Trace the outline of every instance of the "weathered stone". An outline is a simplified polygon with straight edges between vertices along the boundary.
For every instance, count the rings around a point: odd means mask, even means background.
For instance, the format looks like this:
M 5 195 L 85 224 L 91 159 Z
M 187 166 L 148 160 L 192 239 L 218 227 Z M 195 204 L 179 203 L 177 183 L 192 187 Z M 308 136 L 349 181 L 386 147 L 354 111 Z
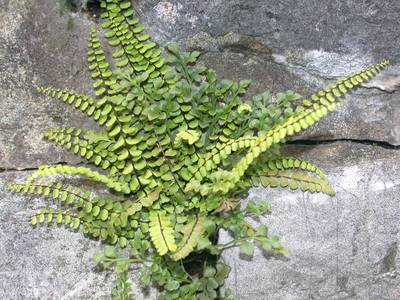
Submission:
M 40 85 L 48 85 L 64 88 L 71 88 L 80 93 L 91 93 L 91 80 L 86 71 L 87 67 L 85 59 L 87 34 L 93 23 L 83 15 L 72 15 L 73 26 L 69 29 L 67 15 L 60 16 L 58 8 L 52 0 L 35 2 L 31 1 L 10 1 L 0 0 L 2 10 L 0 20 L 0 68 L 2 76 L 0 78 L 0 88 L 2 111 L 0 119 L 0 168 L 29 168 L 39 164 L 66 161 L 77 163 L 79 159 L 67 154 L 63 149 L 54 146 L 42 139 L 43 131 L 49 127 L 72 126 L 94 126 L 83 114 L 77 112 L 60 101 L 46 97 L 35 92 L 35 86 Z
M 80 93 L 90 93 L 92 83 L 87 71 L 86 52 L 87 34 L 94 23 L 83 14 L 65 13 L 61 16 L 54 0 L 38 1 L 14 1 L 0 0 L 1 11 L 0 16 L 0 88 L 2 111 L 0 115 L 0 221 L 0 299 L 109 299 L 114 279 L 113 272 L 97 272 L 91 257 L 103 248 L 101 243 L 89 239 L 80 234 L 55 226 L 32 228 L 29 218 L 40 207 L 44 206 L 48 200 L 13 194 L 6 190 L 6 185 L 16 179 L 22 182 L 30 172 L 10 172 L 1 170 L 33 168 L 40 164 L 49 164 L 63 162 L 74 164 L 80 162 L 79 158 L 43 140 L 43 131 L 50 127 L 69 126 L 93 128 L 94 124 L 88 118 L 61 102 L 39 94 L 35 92 L 36 85 L 50 85 L 63 88 L 70 88 Z M 132 271 L 133 290 L 139 299 L 156 299 L 156 290 L 150 290 L 150 295 L 142 294 L 138 285 L 138 275 Z M 68 23 L 70 17 L 73 23 Z
M 24 172 L 6 172 L 0 173 L 0 271 L 0 299 L 101 299 L 110 299 L 111 290 L 113 286 L 114 273 L 106 271 L 100 271 L 92 260 L 93 255 L 101 251 L 104 245 L 65 228 L 57 226 L 40 226 L 33 228 L 30 223 L 30 216 L 37 212 L 40 207 L 47 206 L 49 200 L 38 197 L 31 197 L 24 195 L 10 193 L 6 188 L 7 184 L 13 181 L 21 182 L 31 173 Z M 138 284 L 139 277 L 137 271 L 132 271 L 130 276 L 133 283 L 132 290 L 138 299 L 156 299 L 156 290 L 150 290 L 150 294 L 143 294 Z
M 308 128 L 308 130 L 293 139 L 320 140 L 328 140 L 347 139 L 379 141 L 394 145 L 400 145 L 400 124 L 398 121 L 400 117 L 400 93 L 397 86 L 393 84 L 400 76 L 400 67 L 396 66 L 390 70 L 397 74 L 393 79 L 384 72 L 378 77 L 367 84 L 363 87 L 357 89 L 349 94 L 344 101 L 344 105 L 317 124 Z M 387 79 L 386 85 L 395 90 L 391 92 L 380 90 L 386 86 L 382 84 L 382 79 Z M 325 80 L 317 87 L 322 88 L 330 83 L 329 81 Z
M 210 1 L 194 2 L 190 0 L 179 1 L 142 1 L 135 3 L 138 11 L 149 29 L 162 44 L 174 40 L 189 49 L 199 49 L 207 53 L 202 60 L 205 64 L 218 70 L 218 74 L 223 78 L 246 79 L 253 79 L 252 93 L 259 92 L 268 89 L 275 91 L 290 89 L 297 91 L 308 97 L 316 90 L 341 77 L 387 58 L 392 61 L 396 76 L 400 74 L 398 51 L 400 47 L 400 39 L 396 38 L 400 29 L 400 2 L 393 0 L 383 2 L 375 0 L 360 4 L 360 1 L 323 1 L 315 0 L 304 2 L 287 1 L 283 2 L 254 0 Z M 400 95 L 398 91 L 390 94 L 379 90 L 360 88 L 348 97 L 345 105 L 299 137 L 301 139 L 348 139 L 385 141 L 394 145 L 400 145 Z
M 399 151 L 351 143 L 336 143 L 327 145 L 297 147 L 288 152 L 316 163 L 324 169 L 337 193 L 335 197 L 318 194 L 285 191 L 277 189 L 253 189 L 248 197 L 255 200 L 263 200 L 272 204 L 272 214 L 261 218 L 261 222 L 267 225 L 272 233 L 281 237 L 290 254 L 287 258 L 281 259 L 272 257 L 266 258 L 260 251 L 256 251 L 253 259 L 249 261 L 239 259 L 237 249 L 227 250 L 223 255 L 223 259 L 233 268 L 226 285 L 239 295 L 240 299 L 373 299 L 398 299 L 400 295 L 400 285 L 398 267 L 400 260 L 398 253 L 400 207 L 398 201 L 400 186 Z M 220 235 L 220 242 L 225 242 L 230 238 L 225 232 Z

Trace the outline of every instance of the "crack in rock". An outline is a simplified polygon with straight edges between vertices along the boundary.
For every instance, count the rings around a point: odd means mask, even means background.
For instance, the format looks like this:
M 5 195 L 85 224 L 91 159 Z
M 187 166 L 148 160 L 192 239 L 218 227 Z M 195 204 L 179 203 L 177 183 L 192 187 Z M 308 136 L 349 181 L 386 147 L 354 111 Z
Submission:
M 353 139 L 342 138 L 340 139 L 331 139 L 323 140 L 325 139 L 317 140 L 312 140 L 302 139 L 287 141 L 286 144 L 303 145 L 314 145 L 331 144 L 339 142 L 347 142 L 366 145 L 379 147 L 387 149 L 398 150 L 400 150 L 400 145 L 394 145 L 389 143 L 385 141 L 379 141 L 364 139 L 365 140 Z
M 38 170 L 38 167 L 29 167 L 27 168 L 0 168 L 0 173 L 11 172 L 19 172 L 30 171 L 34 171 Z
M 9 168 L 0 167 L 0 175 L 1 173 L 12 172 L 18 172 L 35 171 L 39 169 L 39 166 L 35 166 L 31 167 L 20 168 L 10 167 L 12 168 L 8 167 Z M 45 164 L 48 166 L 64 165 L 77 166 L 84 164 L 84 163 L 82 160 L 81 162 L 75 163 L 61 162 L 57 162 L 49 164 Z
M 390 68 L 379 74 L 374 78 L 370 81 L 362 84 L 363 87 L 369 89 L 377 89 L 384 92 L 389 93 L 393 93 L 400 90 L 400 76 L 399 71 L 397 71 L 392 67 L 390 67 Z
M 342 138 L 340 139 L 323 139 L 319 140 L 305 139 L 291 140 L 286 142 L 286 144 L 291 145 L 318 145 L 331 144 L 341 142 L 346 142 L 366 145 L 384 148 L 385 149 L 400 150 L 400 145 L 394 145 L 384 141 L 369 140 L 367 139 L 363 140 Z M 0 173 L 11 172 L 16 172 L 35 171 L 39 169 L 37 165 L 33 167 L 17 168 L 12 167 L 8 168 L 0 167 Z M 58 162 L 50 164 L 48 166 L 63 165 L 67 165 L 65 164 L 76 166 L 84 164 L 84 162 L 83 161 L 73 164 L 66 162 Z

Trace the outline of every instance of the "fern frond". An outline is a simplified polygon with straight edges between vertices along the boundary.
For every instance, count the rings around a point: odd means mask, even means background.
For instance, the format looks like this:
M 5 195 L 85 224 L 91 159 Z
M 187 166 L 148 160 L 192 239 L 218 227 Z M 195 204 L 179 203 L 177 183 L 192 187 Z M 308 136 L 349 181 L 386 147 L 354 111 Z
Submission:
M 24 183 L 14 183 L 9 186 L 9 189 L 18 192 L 33 194 L 52 197 L 55 200 L 60 200 L 61 204 L 76 205 L 77 209 L 83 207 L 86 203 L 90 201 L 91 192 L 84 192 L 79 188 L 71 185 L 67 185 L 62 182 L 43 182 L 37 183 L 28 181 Z
M 274 144 L 278 144 L 288 136 L 292 135 L 296 132 L 301 130 L 301 128 L 305 129 L 324 116 L 328 113 L 328 109 L 332 110 L 336 108 L 336 106 L 333 102 L 328 108 L 316 104 L 319 109 L 307 109 L 299 113 L 294 117 L 290 117 L 287 121 L 271 129 L 268 133 L 257 136 L 257 138 L 252 140 L 248 152 L 233 168 L 230 172 L 224 174 L 220 179 L 225 183 L 221 191 L 225 193 L 235 186 L 235 185 L 245 173 L 248 168 L 259 155 L 269 149 Z M 217 173 L 214 175 L 209 176 L 217 176 L 221 175 Z M 217 191 L 217 188 L 212 191 Z
M 111 244 L 119 243 L 121 247 L 125 247 L 127 242 L 132 239 L 132 227 L 131 222 L 137 220 L 136 213 L 140 211 L 142 207 L 140 203 L 129 201 L 113 201 L 107 198 L 103 198 L 91 197 L 91 192 L 87 191 L 83 191 L 79 188 L 62 182 L 44 182 L 38 183 L 27 182 L 23 183 L 12 183 L 7 187 L 11 190 L 18 193 L 26 193 L 39 195 L 52 198 L 58 201 L 57 205 L 64 207 L 56 210 L 53 208 L 44 208 L 32 217 L 32 225 L 55 222 L 70 226 L 75 230 L 78 230 L 80 225 L 83 224 L 83 233 L 87 234 L 95 238 L 99 238 Z
M 177 248 L 175 241 L 174 235 L 174 231 L 171 226 L 170 221 L 166 215 L 165 211 L 151 211 L 149 217 L 150 225 L 149 231 L 151 239 L 153 243 L 157 250 L 158 254 L 162 256 L 165 255 L 168 251 L 175 252 Z
M 109 44 L 114 47 L 119 45 L 121 49 L 114 52 L 113 57 L 120 59 L 117 63 L 120 68 L 129 65 L 138 76 L 143 72 L 147 72 L 149 77 L 145 80 L 151 81 L 168 71 L 168 67 L 164 66 L 164 59 L 160 56 L 161 52 L 158 48 L 156 43 L 151 40 L 148 34 L 143 33 L 144 26 L 139 24 L 139 19 L 134 16 L 133 9 L 128 1 L 116 3 L 109 3 L 102 0 L 101 5 L 108 10 L 100 16 L 105 20 L 102 24 L 103 29 L 107 29 L 105 35 L 109 40 Z M 119 11 L 115 14 L 113 11 Z
M 55 166 L 43 166 L 38 170 L 32 173 L 26 182 L 31 182 L 39 178 L 44 176 L 65 175 L 78 175 L 83 176 L 97 182 L 103 183 L 105 185 L 109 188 L 114 190 L 118 192 L 130 193 L 130 189 L 128 184 L 114 181 L 109 177 L 100 173 L 85 167 L 78 167 L 66 165 L 59 165 Z
M 256 158 L 270 148 L 274 144 L 279 144 L 287 137 L 291 136 L 300 131 L 307 128 L 322 118 L 329 112 L 334 110 L 340 104 L 335 102 L 323 103 L 320 104 L 315 102 L 311 108 L 307 108 L 300 111 L 283 122 L 275 126 L 265 134 L 261 134 L 254 140 L 250 143 L 250 147 L 246 155 L 234 166 L 230 172 L 224 174 L 220 179 L 224 184 L 219 191 L 226 193 L 233 188 Z M 363 72 L 367 74 L 375 72 L 375 73 L 388 64 L 387 60 Z M 350 76 L 345 82 L 353 78 L 354 82 L 359 80 L 359 74 L 354 76 Z M 197 180 L 203 179 L 207 174 L 202 174 L 198 171 L 199 174 Z M 222 174 L 217 171 L 215 175 L 211 174 L 210 176 L 219 176 Z M 203 190 L 207 195 L 211 190 Z M 214 188 L 213 193 L 219 190 Z M 196 186 L 194 184 L 190 186 Z
M 91 63 L 89 69 L 91 72 L 91 76 L 95 81 L 93 87 L 95 91 L 95 95 L 100 99 L 96 104 L 100 109 L 101 106 L 101 116 L 98 121 L 99 125 L 104 125 L 111 136 L 119 133 L 123 125 L 120 119 L 126 119 L 130 121 L 132 119 L 127 114 L 126 109 L 123 105 L 125 101 L 125 94 L 121 93 L 120 85 L 118 85 L 118 78 L 111 69 L 110 65 L 107 61 L 99 39 L 96 30 L 92 29 L 89 40 L 88 61 Z
M 104 57 L 104 51 L 99 49 L 100 45 L 95 29 L 91 32 L 90 46 L 92 49 L 90 59 L 95 62 L 90 66 L 95 72 L 96 77 L 95 88 L 98 88 L 97 92 L 97 96 L 104 97 L 96 104 L 103 103 L 102 118 L 99 123 L 104 124 L 108 132 L 109 139 L 114 140 L 113 146 L 108 150 L 115 155 L 117 159 L 113 164 L 114 168 L 112 174 L 123 173 L 119 177 L 119 181 L 124 181 L 131 185 L 131 190 L 135 191 L 140 189 L 145 192 L 142 188 L 150 189 L 156 185 L 155 180 L 149 180 L 148 173 L 144 174 L 142 170 L 146 167 L 147 161 L 140 156 L 144 149 L 136 146 L 141 138 L 145 143 L 144 136 L 139 136 L 143 128 L 143 123 L 138 120 L 133 121 L 136 113 L 132 114 L 132 106 L 130 106 L 130 101 L 136 98 L 131 88 L 132 81 L 129 73 L 122 76 L 128 76 L 126 80 L 121 80 L 121 77 L 115 77 L 109 67 L 109 64 L 103 61 Z M 117 62 L 116 67 L 122 68 L 121 62 Z M 113 58 L 119 58 L 118 54 L 114 53 Z M 140 117 L 142 110 L 138 111 Z M 103 96 L 106 92 L 109 95 Z M 112 5 L 118 7 L 119 4 Z M 119 51 L 123 51 L 123 47 Z M 102 62 L 98 63 L 99 59 Z
M 50 130 L 45 133 L 45 137 L 50 141 L 52 141 L 59 145 L 63 146 L 67 149 L 87 160 L 97 166 L 101 166 L 105 170 L 110 169 L 113 165 L 115 169 L 112 173 L 116 173 L 117 163 L 117 157 L 110 149 L 114 142 L 109 140 L 106 135 L 101 135 L 101 133 L 90 132 L 84 132 L 79 128 L 69 127 L 71 128 L 55 128 Z M 103 138 L 95 141 L 92 136 L 103 136 Z
M 61 209 L 57 210 L 53 208 L 42 208 L 39 213 L 35 214 L 31 217 L 31 224 L 35 226 L 35 225 L 40 224 L 40 225 L 53 223 L 62 224 L 66 227 L 69 227 L 74 230 L 78 231 L 82 222 L 80 218 L 68 210 L 63 210 Z
M 48 139 L 66 147 L 69 150 L 71 150 L 75 153 L 86 159 L 95 165 L 100 167 L 105 170 L 110 170 L 108 175 L 117 178 L 116 181 L 124 182 L 126 181 L 130 182 L 132 177 L 125 178 L 127 174 L 126 171 L 127 169 L 125 161 L 121 160 L 120 155 L 116 155 L 114 150 L 118 146 L 118 142 L 109 140 L 107 134 L 103 132 L 95 132 L 91 131 L 83 132 L 78 128 L 57 128 L 48 131 L 45 136 Z M 135 191 L 136 189 L 131 188 L 131 191 Z
M 193 250 L 196 246 L 205 229 L 204 224 L 205 226 L 205 218 L 202 216 L 196 216 L 195 220 L 187 224 L 183 227 L 181 231 L 183 235 L 182 241 L 178 244 L 177 249 L 175 253 L 170 256 L 175 261 L 183 259 L 189 255 Z
M 207 176 L 211 170 L 215 170 L 222 162 L 228 158 L 231 154 L 250 147 L 256 143 L 258 137 L 252 136 L 247 136 L 236 139 L 232 139 L 225 143 L 217 143 L 215 147 L 209 152 L 205 154 L 200 156 L 198 160 L 196 165 L 192 165 L 185 170 L 187 176 L 182 176 L 185 181 L 189 181 L 194 178 L 197 180 L 201 180 Z
M 93 87 L 95 91 L 95 95 L 100 99 L 108 95 L 112 95 L 112 86 L 115 85 L 116 81 L 115 77 L 109 63 L 106 59 L 105 53 L 101 46 L 100 40 L 95 29 L 92 29 L 89 35 L 88 52 L 88 60 L 89 64 L 90 64 L 88 68 L 91 73 L 91 78 L 95 80 Z M 107 101 L 103 100 L 104 104 Z M 105 123 L 105 121 L 99 123 Z
M 121 152 L 115 151 L 122 147 L 124 141 L 121 137 L 116 141 L 109 138 L 106 132 L 102 131 L 95 132 L 93 131 L 88 131 L 84 132 L 79 128 L 69 127 L 71 128 L 58 128 L 52 129 L 46 132 L 45 137 L 49 140 L 63 146 L 84 158 L 93 164 L 100 167 L 105 170 L 109 170 L 109 176 L 120 177 L 123 179 L 117 181 L 126 181 L 126 176 L 130 175 L 133 170 L 129 170 L 133 165 L 128 161 L 122 159 L 128 150 Z M 135 153 L 135 146 L 130 149 L 130 153 Z
M 350 90 L 358 86 L 365 81 L 370 79 L 379 72 L 383 68 L 389 64 L 389 60 L 385 60 L 380 63 L 370 68 L 363 70 L 344 79 L 339 79 L 335 84 L 331 84 L 322 90 L 316 93 L 311 96 L 311 100 L 304 100 L 303 104 L 306 108 L 314 105 L 317 103 L 323 105 L 327 107 L 332 103 L 336 102 Z
M 250 185 L 256 186 L 273 187 L 289 187 L 293 190 L 299 188 L 303 191 L 320 192 L 330 195 L 335 195 L 334 191 L 332 187 L 321 169 L 309 162 L 292 157 L 280 157 L 262 161 L 258 160 L 258 162 L 250 167 L 245 173 L 244 182 L 248 178 L 250 182 Z M 297 172 L 296 169 L 301 170 L 306 172 Z M 314 174 L 312 175 L 306 173 L 308 172 Z
M 314 192 L 321 192 L 332 196 L 336 194 L 335 193 L 332 187 L 327 179 L 323 177 L 316 177 L 309 174 L 305 172 L 294 172 L 286 170 L 268 170 L 270 171 L 249 174 L 248 177 L 252 186 L 276 187 L 289 188 L 293 190 L 300 188 L 303 192 L 307 191 Z
M 85 221 L 91 220 L 96 218 L 102 221 L 106 221 L 108 217 L 108 210 L 114 206 L 116 202 L 103 198 L 100 199 L 95 197 L 91 197 L 91 191 L 83 191 L 78 187 L 60 182 L 43 182 L 38 183 L 27 181 L 24 183 L 12 183 L 7 187 L 11 190 L 18 193 L 26 193 L 39 195 L 51 198 L 58 201 L 60 205 L 68 206 L 69 210 L 77 213 L 84 213 Z
M 53 97 L 71 105 L 76 109 L 79 109 L 90 117 L 91 117 L 95 120 L 99 119 L 101 115 L 101 110 L 96 107 L 94 99 L 88 96 L 78 94 L 78 93 L 66 89 L 62 89 L 51 87 L 38 86 L 37 91 L 45 95 Z
M 310 162 L 306 161 L 293 157 L 278 157 L 265 160 L 258 160 L 257 164 L 249 168 L 249 173 L 260 172 L 264 172 L 276 170 L 298 169 L 309 172 L 314 173 L 321 177 L 325 177 L 324 172 L 318 167 Z

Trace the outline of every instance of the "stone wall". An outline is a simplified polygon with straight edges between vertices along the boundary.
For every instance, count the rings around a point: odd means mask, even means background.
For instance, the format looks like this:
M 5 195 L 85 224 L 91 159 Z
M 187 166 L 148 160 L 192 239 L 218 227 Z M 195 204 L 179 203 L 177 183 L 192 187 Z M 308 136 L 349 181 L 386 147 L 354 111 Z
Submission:
M 398 252 L 400 211 L 398 196 L 400 192 L 400 92 L 393 86 L 400 71 L 400 2 L 396 0 L 294 1 L 229 0 L 195 1 L 191 0 L 169 1 L 133 0 L 135 9 L 157 41 L 162 44 L 175 40 L 184 48 L 202 50 L 201 62 L 216 69 L 221 78 L 252 79 L 251 94 L 268 89 L 275 91 L 291 89 L 307 95 L 341 76 L 387 58 L 391 59 L 392 67 L 370 84 L 352 93 L 344 106 L 297 138 L 296 145 L 287 146 L 287 151 L 320 164 L 338 192 L 336 197 L 258 189 L 251 191 L 251 198 L 269 200 L 273 206 L 272 214 L 262 219 L 274 233 L 279 234 L 291 253 L 287 259 L 267 258 L 257 252 L 252 262 L 240 260 L 234 249 L 223 256 L 234 268 L 227 284 L 243 299 L 400 299 L 399 260 Z M 60 14 L 53 0 L 0 0 L 0 102 L 2 106 L 0 117 L 0 252 L 0 299 L 108 299 L 112 274 L 96 272 L 90 258 L 101 245 L 60 228 L 32 229 L 26 220 L 35 208 L 44 204 L 43 200 L 9 194 L 4 185 L 11 180 L 25 178 L 38 164 L 79 163 L 79 159 L 44 141 L 41 132 L 48 127 L 72 124 L 86 128 L 95 126 L 68 107 L 34 92 L 34 84 L 46 84 L 71 88 L 85 93 L 91 89 L 84 58 L 87 32 L 96 20 L 84 13 Z M 143 298 L 156 299 L 155 292 Z M 68 18 L 73 18 L 73 27 L 68 26 Z M 221 241 L 230 238 L 222 232 Z

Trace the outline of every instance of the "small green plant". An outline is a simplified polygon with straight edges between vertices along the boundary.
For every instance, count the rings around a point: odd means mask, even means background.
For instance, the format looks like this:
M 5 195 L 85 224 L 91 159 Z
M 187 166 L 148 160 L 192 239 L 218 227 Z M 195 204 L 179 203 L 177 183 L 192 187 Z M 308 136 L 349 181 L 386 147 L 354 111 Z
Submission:
M 266 92 L 244 101 L 244 96 L 250 81 L 217 80 L 215 72 L 210 68 L 195 65 L 199 52 L 181 53 L 176 44 L 167 45 L 165 56 L 136 19 L 129 1 L 108 0 L 101 2 L 104 36 L 113 48 L 112 61 L 107 59 L 96 29 L 90 31 L 87 59 L 94 84 L 94 97 L 79 94 L 71 90 L 39 86 L 37 91 L 59 99 L 84 113 L 102 126 L 102 131 L 85 131 L 78 127 L 50 129 L 45 135 L 47 139 L 65 147 L 95 167 L 62 165 L 42 166 L 23 183 L 13 183 L 9 185 L 13 191 L 47 196 L 55 200 L 32 216 L 31 225 L 50 223 L 60 224 L 110 245 L 94 259 L 107 268 L 114 268 L 117 275 L 112 299 L 131 299 L 128 271 L 131 266 L 140 266 L 141 284 L 157 287 L 161 293 L 160 299 L 229 299 L 233 297 L 229 291 L 221 288 L 231 269 L 219 259 L 223 249 L 238 246 L 243 255 L 252 256 L 255 246 L 271 254 L 286 255 L 287 251 L 276 236 L 270 235 L 265 225 L 254 227 L 247 221 L 247 217 L 257 217 L 270 211 L 269 204 L 250 201 L 245 205 L 240 205 L 249 188 L 255 186 L 288 188 L 333 195 L 334 191 L 321 170 L 313 164 L 281 153 L 279 149 L 286 139 L 316 122 L 340 105 L 345 94 L 373 76 L 389 63 L 386 61 L 332 84 L 305 100 L 292 91 L 272 95 Z M 110 191 L 110 196 L 101 196 L 63 181 L 60 175 L 80 176 L 105 185 Z M 225 244 L 218 244 L 218 231 L 222 229 L 231 233 L 233 239 Z

